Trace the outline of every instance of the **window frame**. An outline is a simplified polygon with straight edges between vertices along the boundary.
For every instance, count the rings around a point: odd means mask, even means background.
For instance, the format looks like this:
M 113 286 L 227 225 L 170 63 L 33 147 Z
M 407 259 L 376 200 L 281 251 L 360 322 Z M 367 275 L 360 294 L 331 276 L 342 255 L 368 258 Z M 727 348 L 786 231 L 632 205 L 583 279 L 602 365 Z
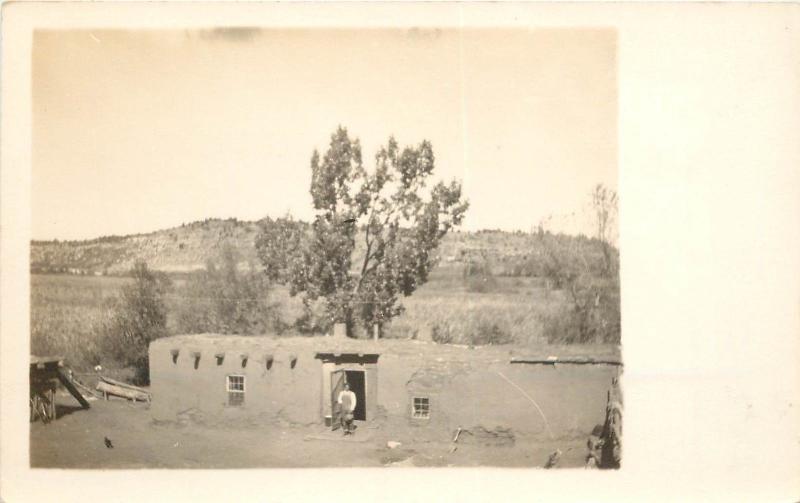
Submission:
M 431 413 L 430 396 L 412 396 L 411 405 L 411 417 L 414 419 L 430 419 Z
M 246 376 L 242 374 L 228 374 L 226 377 L 226 389 L 228 396 L 228 400 L 227 405 L 233 407 L 239 407 L 244 405 L 246 393 Z M 238 387 L 238 383 L 232 380 L 232 378 L 241 378 L 241 389 L 234 389 Z M 241 397 L 236 399 L 240 403 L 231 403 L 232 395 Z M 234 384 L 234 388 L 232 388 L 231 384 Z

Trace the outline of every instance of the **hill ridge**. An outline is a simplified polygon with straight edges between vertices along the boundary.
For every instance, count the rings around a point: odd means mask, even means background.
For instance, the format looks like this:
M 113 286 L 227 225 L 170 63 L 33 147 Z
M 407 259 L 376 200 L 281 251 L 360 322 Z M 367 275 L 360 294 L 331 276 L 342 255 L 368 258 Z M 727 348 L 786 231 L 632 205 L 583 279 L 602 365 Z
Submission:
M 152 269 L 173 273 L 189 272 L 203 268 L 208 261 L 217 257 L 225 246 L 231 246 L 239 252 L 242 265 L 260 268 L 254 244 L 262 220 L 249 221 L 232 218 L 208 218 L 146 233 L 102 236 L 83 240 L 32 240 L 30 254 L 31 273 L 61 273 L 87 275 L 125 275 L 139 259 L 145 260 Z M 454 230 L 445 235 L 438 251 L 441 262 L 469 263 L 478 261 L 491 262 L 496 268 L 505 263 L 524 268 L 524 262 L 542 252 L 533 234 L 520 231 L 487 230 L 474 231 Z M 592 241 L 584 236 L 561 235 L 565 239 Z M 510 275 L 532 275 L 533 271 L 522 270 Z

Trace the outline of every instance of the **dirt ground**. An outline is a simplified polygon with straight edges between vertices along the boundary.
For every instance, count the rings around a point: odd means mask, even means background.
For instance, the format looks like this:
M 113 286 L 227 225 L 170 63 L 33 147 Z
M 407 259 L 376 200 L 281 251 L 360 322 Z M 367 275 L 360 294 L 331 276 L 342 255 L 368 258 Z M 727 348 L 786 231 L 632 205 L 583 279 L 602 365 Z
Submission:
M 388 427 L 372 428 L 364 423 L 351 438 L 322 426 L 300 426 L 281 424 L 209 426 L 187 418 L 174 422 L 157 422 L 152 419 L 146 403 L 133 404 L 124 400 L 92 400 L 90 410 L 82 410 L 70 395 L 58 395 L 57 400 L 59 417 L 48 424 L 31 423 L 30 434 L 31 468 L 265 468 L 316 467 L 450 467 L 485 466 L 510 467 L 543 467 L 552 452 L 559 448 L 563 453 L 558 467 L 581 467 L 586 453 L 585 437 L 545 442 L 516 438 L 510 442 L 479 438 L 469 433 L 462 434 L 455 445 L 450 437 L 439 441 L 403 441 L 402 445 L 390 450 L 386 442 L 393 439 Z M 111 439 L 114 448 L 106 448 L 104 437 Z

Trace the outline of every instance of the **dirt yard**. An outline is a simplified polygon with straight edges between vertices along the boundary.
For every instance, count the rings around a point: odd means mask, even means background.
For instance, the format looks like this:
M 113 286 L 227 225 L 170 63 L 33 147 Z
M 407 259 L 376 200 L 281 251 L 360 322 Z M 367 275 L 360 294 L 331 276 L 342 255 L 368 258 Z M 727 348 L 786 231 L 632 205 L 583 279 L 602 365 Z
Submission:
M 543 443 L 521 438 L 498 438 L 481 436 L 479 432 L 463 432 L 455 445 L 450 438 L 434 442 L 416 442 L 407 433 L 392 436 L 393 428 L 383 424 L 380 429 L 362 425 L 351 438 L 322 426 L 302 427 L 277 423 L 218 426 L 205 425 L 191 417 L 168 423 L 154 422 L 145 403 L 132 404 L 124 400 L 92 400 L 90 410 L 81 410 L 71 396 L 58 395 L 57 399 L 59 418 L 49 424 L 31 423 L 30 434 L 31 468 L 279 468 L 298 467 L 366 467 L 397 466 L 436 467 L 496 466 L 501 467 L 543 467 L 553 450 L 560 449 L 563 453 L 558 467 L 581 467 L 586 453 L 585 437 Z M 403 444 L 391 450 L 387 445 L 387 441 L 401 439 Z M 106 448 L 104 437 L 111 439 L 113 448 Z

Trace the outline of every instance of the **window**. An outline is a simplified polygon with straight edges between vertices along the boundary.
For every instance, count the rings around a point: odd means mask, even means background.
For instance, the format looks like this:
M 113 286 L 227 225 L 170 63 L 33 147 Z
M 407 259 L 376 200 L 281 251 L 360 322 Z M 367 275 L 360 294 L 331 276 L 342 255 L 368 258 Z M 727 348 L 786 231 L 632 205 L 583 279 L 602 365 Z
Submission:
M 428 397 L 414 397 L 412 407 L 412 417 L 417 418 L 430 418 L 430 406 Z
M 245 388 L 245 376 L 241 375 L 229 375 L 227 378 L 228 404 L 230 406 L 240 406 L 244 404 Z

